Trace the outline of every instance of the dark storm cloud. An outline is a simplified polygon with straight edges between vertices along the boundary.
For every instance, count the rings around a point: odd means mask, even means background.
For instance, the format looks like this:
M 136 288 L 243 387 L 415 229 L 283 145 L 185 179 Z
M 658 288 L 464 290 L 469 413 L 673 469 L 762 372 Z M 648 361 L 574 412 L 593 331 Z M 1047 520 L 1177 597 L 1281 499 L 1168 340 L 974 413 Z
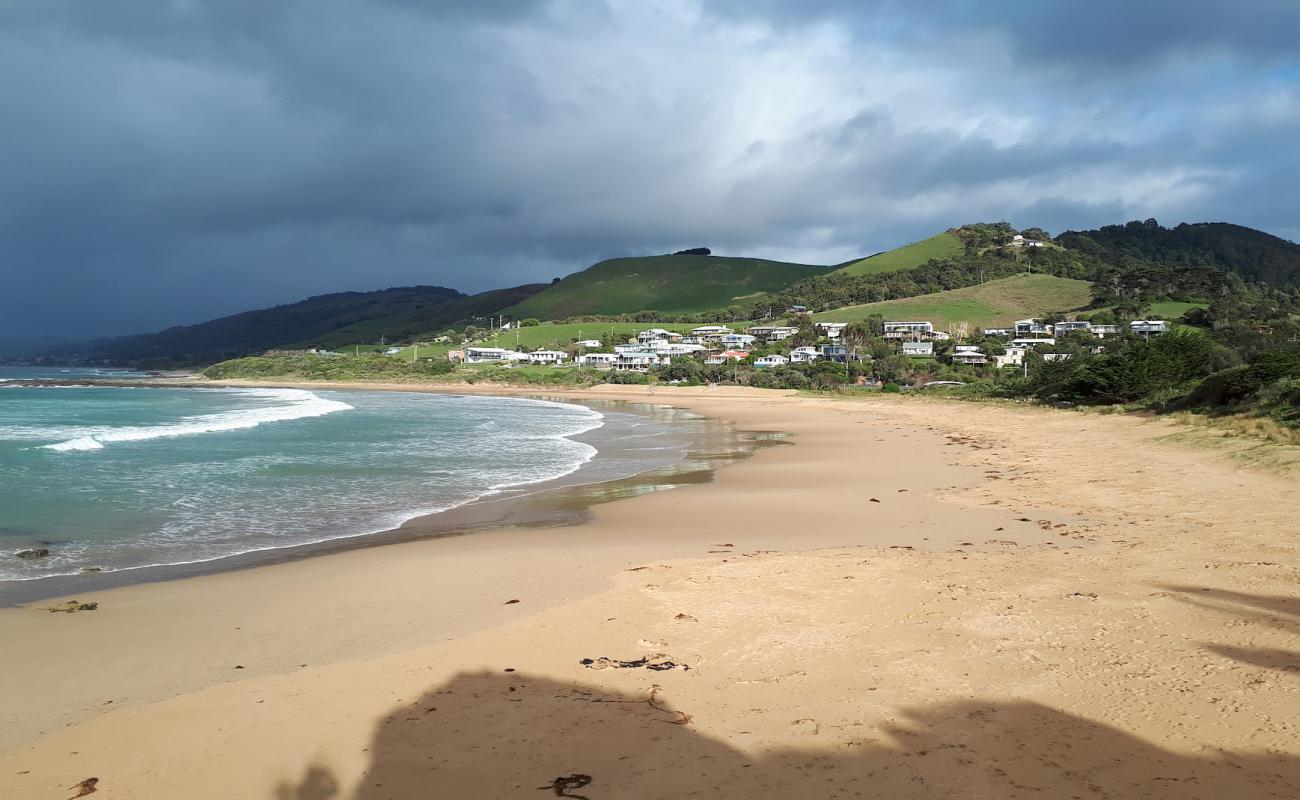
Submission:
M 873 31 L 911 42 L 947 35 L 989 31 L 1002 35 L 1016 53 L 1031 60 L 1096 69 L 1173 57 L 1201 57 L 1217 54 L 1254 61 L 1292 61 L 1300 55 L 1300 4 L 1289 0 L 1253 0 L 1235 3 L 1218 0 L 1012 0 L 996 3 L 963 0 L 805 0 L 795 3 L 778 0 L 710 0 L 707 7 L 722 17 L 775 20 L 788 24 L 832 19 L 865 31 Z
M 472 291 L 556 277 L 603 257 L 706 244 L 717 250 L 813 262 L 839 261 L 976 219 L 1000 219 L 1057 230 L 1156 215 L 1165 220 L 1228 219 L 1296 238 L 1300 164 L 1293 145 L 1300 127 L 1300 5 L 1279 3 L 1118 3 L 913 3 L 537 2 L 422 3 L 415 0 L 196 0 L 95 2 L 33 0 L 0 4 L 0 101 L 7 127 L 0 153 L 0 335 L 140 331 L 334 290 L 432 282 Z

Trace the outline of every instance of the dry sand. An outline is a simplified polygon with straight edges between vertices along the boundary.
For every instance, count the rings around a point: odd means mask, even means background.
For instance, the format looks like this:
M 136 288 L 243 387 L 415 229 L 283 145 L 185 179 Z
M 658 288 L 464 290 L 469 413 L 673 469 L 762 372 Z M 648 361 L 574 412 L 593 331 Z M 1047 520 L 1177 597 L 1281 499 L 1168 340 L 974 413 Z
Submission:
M 83 778 L 98 777 L 96 798 L 278 798 L 282 800 L 540 797 L 636 798 L 1027 797 L 1292 798 L 1300 796 L 1300 498 L 1294 477 L 1244 468 L 1217 451 L 1168 443 L 1169 423 L 1041 410 L 908 400 L 844 401 L 758 391 L 659 391 L 655 398 L 759 430 L 789 431 L 793 441 L 718 472 L 713 482 L 598 506 L 590 523 L 559 529 L 511 530 L 365 549 L 261 568 L 95 593 L 98 611 L 53 615 L 33 608 L 0 610 L 1 798 L 66 798 Z M 690 669 L 592 668 L 582 658 L 637 659 L 656 654 Z M 647 399 L 611 387 L 596 394 Z

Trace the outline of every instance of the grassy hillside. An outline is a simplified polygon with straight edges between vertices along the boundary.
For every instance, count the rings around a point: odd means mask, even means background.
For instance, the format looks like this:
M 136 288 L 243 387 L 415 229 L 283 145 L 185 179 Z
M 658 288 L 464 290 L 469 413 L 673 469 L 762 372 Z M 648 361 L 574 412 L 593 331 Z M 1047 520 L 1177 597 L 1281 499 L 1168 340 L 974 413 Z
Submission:
M 1013 276 L 970 287 L 915 297 L 847 307 L 814 315 L 815 320 L 851 322 L 864 319 L 871 314 L 882 314 L 888 320 L 928 320 L 940 326 L 964 322 L 981 327 L 1005 325 L 1018 319 L 1041 315 L 1047 312 L 1086 308 L 1091 298 L 1089 282 L 1038 274 Z
M 859 275 L 878 274 L 912 268 L 920 266 L 933 259 L 951 258 L 962 255 L 966 249 L 959 238 L 950 232 L 945 231 L 929 238 L 889 251 L 877 254 L 851 263 L 836 270 L 838 274 Z
M 1210 304 L 1206 302 L 1158 301 L 1150 304 L 1150 315 L 1167 320 L 1176 320 L 1188 311 L 1194 308 L 1207 308 Z
M 612 334 L 617 337 L 634 337 L 638 332 L 652 328 L 661 328 L 672 331 L 684 332 L 695 326 L 660 323 L 603 323 L 590 322 L 569 324 L 546 324 L 521 328 L 517 331 L 503 331 L 499 338 L 500 346 L 513 347 L 518 346 L 526 350 L 567 346 L 577 339 L 605 339 Z
M 553 320 L 580 315 L 620 314 L 646 310 L 687 313 L 725 307 L 744 297 L 781 290 L 804 278 L 832 271 L 833 267 L 795 264 L 749 258 L 691 255 L 666 255 L 611 259 L 571 275 L 522 302 L 504 310 L 507 316 Z

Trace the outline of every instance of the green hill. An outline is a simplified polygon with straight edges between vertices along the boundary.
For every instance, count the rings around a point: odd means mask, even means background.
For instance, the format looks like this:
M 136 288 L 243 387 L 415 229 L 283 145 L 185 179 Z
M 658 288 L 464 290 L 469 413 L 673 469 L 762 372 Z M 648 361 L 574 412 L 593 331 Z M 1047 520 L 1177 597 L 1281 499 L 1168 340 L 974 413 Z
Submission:
M 966 322 L 979 327 L 1002 326 L 1023 318 L 1039 316 L 1052 311 L 1068 311 L 1087 307 L 1091 298 L 1091 285 L 1086 281 L 1039 274 L 1021 274 L 969 287 L 914 297 L 846 307 L 813 315 L 815 320 L 851 322 L 861 320 L 873 314 L 881 314 L 888 320 L 928 320 L 939 326 Z
M 1059 245 L 1093 255 L 1105 263 L 1119 266 L 1142 264 L 1181 270 L 1202 267 L 1209 267 L 1237 274 L 1247 281 L 1268 284 L 1275 287 L 1300 287 L 1300 245 L 1251 228 L 1225 223 L 1185 223 L 1166 229 L 1152 219 L 1144 222 L 1133 221 L 1123 225 L 1113 225 L 1087 231 L 1068 231 L 1055 238 Z
M 929 238 L 852 262 L 834 271 L 838 274 L 857 275 L 879 274 L 918 267 L 933 259 L 953 258 L 961 255 L 966 251 L 962 241 L 950 231 L 945 231 Z
M 541 283 L 467 296 L 453 289 L 430 286 L 401 287 L 369 292 L 346 292 L 316 296 L 299 302 L 237 314 L 193 325 L 173 327 L 162 332 L 98 340 L 65 355 L 129 363 L 162 364 L 170 362 L 188 364 L 205 363 L 278 348 L 293 349 L 313 347 L 332 348 L 357 342 L 375 342 L 382 336 L 393 342 L 436 332 L 457 322 L 496 313 L 503 306 L 519 302 L 545 287 Z
M 618 314 L 649 310 L 665 312 L 688 313 L 726 307 L 739 299 L 781 290 L 805 278 L 833 271 L 834 267 L 805 265 L 749 258 L 695 255 L 664 255 L 610 259 L 568 276 L 524 301 L 504 310 L 505 315 L 520 319 L 558 320 L 573 316 Z

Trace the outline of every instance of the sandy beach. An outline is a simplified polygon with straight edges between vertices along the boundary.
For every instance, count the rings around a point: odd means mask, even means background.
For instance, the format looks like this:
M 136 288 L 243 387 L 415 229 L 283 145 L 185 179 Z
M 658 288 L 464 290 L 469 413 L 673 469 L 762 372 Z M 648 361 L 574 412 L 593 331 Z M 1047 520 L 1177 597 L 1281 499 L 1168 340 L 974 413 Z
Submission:
M 68 798 L 84 779 L 97 778 L 95 798 L 275 798 L 279 800 L 554 797 L 619 798 L 1015 798 L 1288 798 L 1300 796 L 1300 498 L 1296 473 L 1253 467 L 1240 451 L 1192 445 L 1170 421 L 904 398 L 832 399 L 761 390 L 679 390 L 605 386 L 583 395 L 676 405 L 756 431 L 784 432 L 790 441 L 715 472 L 713 481 L 596 506 L 587 522 L 559 528 L 513 529 L 367 548 L 232 572 L 113 589 L 76 597 L 99 605 L 93 613 L 47 614 L 48 601 L 0 611 L 0 798 Z

